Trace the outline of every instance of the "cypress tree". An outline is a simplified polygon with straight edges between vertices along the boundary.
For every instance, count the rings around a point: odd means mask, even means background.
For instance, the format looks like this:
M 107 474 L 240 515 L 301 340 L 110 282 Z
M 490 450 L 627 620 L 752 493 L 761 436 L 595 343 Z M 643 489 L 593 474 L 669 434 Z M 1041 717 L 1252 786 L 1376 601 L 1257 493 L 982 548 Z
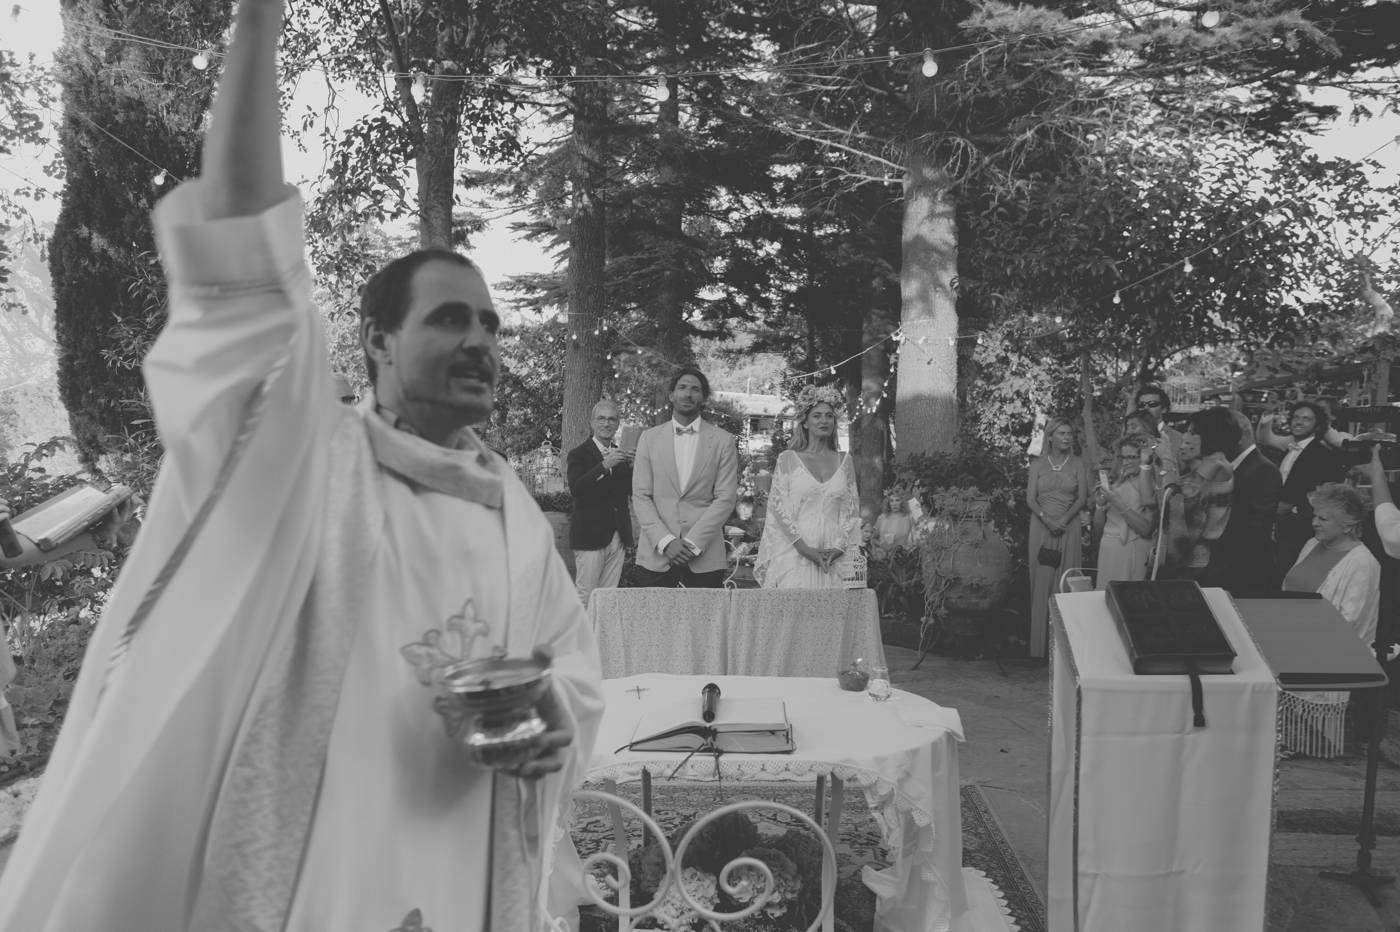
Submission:
M 213 67 L 202 70 L 194 65 L 196 51 L 213 47 L 228 27 L 231 4 L 226 0 L 195 0 L 177 7 L 106 0 L 64 0 L 64 40 L 57 61 L 64 116 L 58 134 L 66 172 L 62 203 L 50 247 L 50 269 L 54 287 L 59 388 L 82 459 L 90 463 L 123 436 L 139 432 L 151 419 L 138 364 L 164 319 L 164 293 L 156 264 L 150 211 L 156 200 L 179 180 L 196 174 L 200 124 L 212 91 Z

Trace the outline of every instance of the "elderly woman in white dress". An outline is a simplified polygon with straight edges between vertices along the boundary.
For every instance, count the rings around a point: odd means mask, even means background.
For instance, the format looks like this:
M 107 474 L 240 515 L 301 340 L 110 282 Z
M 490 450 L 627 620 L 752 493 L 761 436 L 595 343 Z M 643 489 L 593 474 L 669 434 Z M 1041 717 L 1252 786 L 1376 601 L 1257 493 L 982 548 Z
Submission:
M 843 570 L 856 555 L 861 542 L 862 532 L 854 463 L 849 455 L 840 451 L 837 436 L 838 413 L 844 406 L 844 399 L 834 387 L 807 385 L 796 398 L 797 417 L 790 446 L 779 455 L 773 474 L 764 526 L 755 563 L 755 577 L 764 588 L 843 588 Z
M 1308 495 L 1315 535 L 1304 544 L 1298 558 L 1283 580 L 1283 590 L 1316 592 L 1334 606 L 1369 650 L 1375 640 L 1379 613 L 1380 564 L 1361 540 L 1362 526 L 1367 514 L 1365 502 L 1355 488 L 1339 483 L 1323 483 Z M 1326 711 L 1346 705 L 1348 692 L 1283 693 L 1279 707 L 1284 720 L 1283 741 L 1286 750 L 1319 753 L 1325 756 L 1340 752 L 1340 717 L 1334 734 L 1319 736 L 1320 724 L 1328 718 Z
M 1330 602 L 1351 625 L 1362 642 L 1369 647 L 1375 639 L 1379 612 L 1380 565 L 1361 540 L 1361 529 L 1366 516 L 1366 505 L 1357 489 L 1338 483 L 1324 483 L 1307 496 L 1314 511 L 1313 521 L 1314 537 L 1305 543 L 1296 561 L 1284 578 L 1284 590 L 1317 592 Z

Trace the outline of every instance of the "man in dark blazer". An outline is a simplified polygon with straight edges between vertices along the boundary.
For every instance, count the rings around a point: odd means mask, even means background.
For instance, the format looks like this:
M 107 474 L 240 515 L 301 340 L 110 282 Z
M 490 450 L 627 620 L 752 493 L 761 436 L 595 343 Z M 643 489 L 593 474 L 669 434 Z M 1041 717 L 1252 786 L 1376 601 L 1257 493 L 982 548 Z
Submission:
M 594 588 L 615 588 L 619 582 L 626 548 L 633 545 L 632 526 L 628 505 L 631 494 L 633 454 L 619 449 L 613 441 L 620 424 L 619 410 L 612 401 L 604 399 L 595 404 L 592 414 L 592 436 L 569 452 L 567 459 L 567 478 L 573 502 L 569 544 L 574 552 L 576 568 L 575 581 L 580 597 L 586 606 Z
M 1347 469 L 1338 452 L 1327 446 L 1323 439 L 1330 425 L 1325 411 L 1313 401 L 1298 401 L 1289 407 L 1289 423 L 1292 440 L 1279 467 L 1283 480 L 1275 533 L 1278 571 L 1282 577 L 1289 571 L 1306 541 L 1313 536 L 1312 524 L 1313 512 L 1306 496 L 1320 485 L 1329 482 L 1340 482 L 1345 478 Z
M 1282 488 L 1282 477 L 1277 467 L 1261 453 L 1253 441 L 1254 429 L 1247 416 L 1238 411 L 1231 411 L 1240 434 L 1232 457 L 1233 487 L 1230 515 L 1225 529 L 1212 551 L 1210 562 L 1200 581 L 1202 586 L 1222 587 L 1241 598 L 1259 597 L 1280 587 L 1280 576 L 1275 559 L 1273 534 Z

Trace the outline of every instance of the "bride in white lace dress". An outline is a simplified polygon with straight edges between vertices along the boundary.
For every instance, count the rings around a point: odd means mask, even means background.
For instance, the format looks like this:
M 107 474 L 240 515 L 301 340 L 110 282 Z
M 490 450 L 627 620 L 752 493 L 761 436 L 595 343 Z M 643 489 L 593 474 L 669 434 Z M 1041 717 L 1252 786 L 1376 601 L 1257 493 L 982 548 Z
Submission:
M 861 522 L 854 463 L 849 455 L 840 451 L 837 439 L 837 414 L 844 402 L 836 388 L 806 386 L 797 397 L 798 416 L 790 447 L 779 455 L 770 488 L 764 527 L 755 563 L 755 576 L 764 588 L 842 588 L 843 563 L 854 558 L 861 543 Z

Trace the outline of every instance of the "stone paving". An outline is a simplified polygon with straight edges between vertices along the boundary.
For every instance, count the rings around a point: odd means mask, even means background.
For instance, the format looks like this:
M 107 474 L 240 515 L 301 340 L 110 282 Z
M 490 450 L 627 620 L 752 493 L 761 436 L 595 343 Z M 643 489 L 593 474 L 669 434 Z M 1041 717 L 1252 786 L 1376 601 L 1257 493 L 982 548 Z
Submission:
M 1046 875 L 1046 817 L 1048 790 L 1049 669 L 1045 661 L 1018 659 L 972 661 L 929 655 L 913 670 L 918 654 L 904 648 L 886 647 L 892 679 L 897 686 L 959 710 L 966 737 L 960 758 L 962 782 L 979 784 L 1043 899 Z M 1317 877 L 1319 870 L 1351 871 L 1356 865 L 1357 840 L 1366 764 L 1360 755 L 1329 761 L 1300 758 L 1281 762 L 1275 807 L 1277 823 L 1270 860 L 1268 932 L 1397 932 L 1400 928 L 1400 892 L 1387 887 L 1374 907 L 1360 891 L 1346 884 Z M 1400 874 L 1400 738 L 1384 742 L 1377 803 L 1377 824 L 1383 833 L 1373 853 L 1372 873 Z M 1400 736 L 1400 714 L 1392 713 L 1391 734 Z

